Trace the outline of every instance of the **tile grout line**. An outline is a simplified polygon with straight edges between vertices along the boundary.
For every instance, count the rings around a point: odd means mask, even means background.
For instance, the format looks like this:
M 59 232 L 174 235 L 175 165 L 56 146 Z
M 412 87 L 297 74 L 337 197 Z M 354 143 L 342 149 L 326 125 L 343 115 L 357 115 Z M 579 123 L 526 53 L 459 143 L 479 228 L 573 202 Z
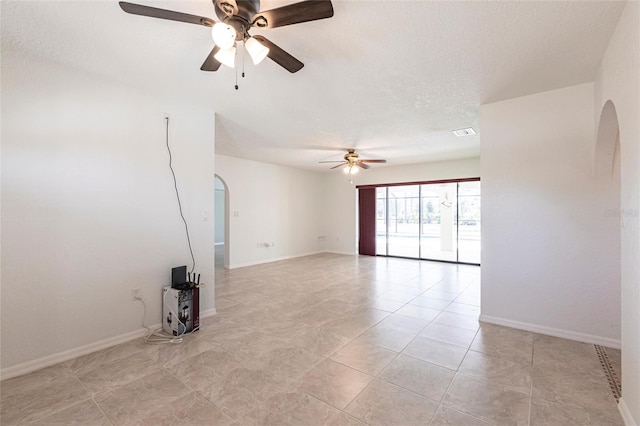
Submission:
M 98 408 L 100 411 L 111 424 L 111 425 L 115 425 L 114 421 L 108 416 L 100 405 L 95 401 L 95 397 L 92 397 L 91 399 Z
M 479 329 L 478 329 L 474 338 L 467 349 L 460 363 L 454 372 L 454 376 L 451 381 L 447 387 L 440 400 L 440 405 L 443 405 L 442 402 L 446 396 L 453 382 L 458 374 L 463 374 L 459 372 L 460 367 L 462 363 L 471 349 L 470 349 L 473 342 L 477 336 L 478 332 L 479 334 Z
M 71 376 L 79 383 L 86 393 L 87 397 L 78 401 L 75 401 L 65 406 L 53 411 L 49 413 L 44 416 L 37 416 L 33 419 L 29 421 L 31 423 L 37 421 L 41 421 L 45 420 L 50 417 L 62 412 L 75 406 L 90 400 L 94 402 L 94 403 L 111 424 L 114 424 L 111 420 L 104 412 L 94 399 L 95 395 L 88 391 L 88 390 L 82 381 L 78 376 L 75 371 L 70 368 L 67 364 L 67 361 L 60 364 L 65 364 L 71 374 Z M 63 379 L 65 377 L 63 376 L 57 378 L 52 380 L 52 382 Z
M 83 388 L 90 396 L 90 398 L 93 402 L 98 408 L 103 415 L 109 422 L 111 425 L 115 425 L 114 421 L 109 417 L 100 405 L 96 400 L 95 398 L 97 394 L 92 394 L 87 388 L 76 372 L 72 370 L 72 372 Z
M 435 417 L 439 408 L 442 406 L 447 407 L 442 402 L 446 396 L 456 376 L 459 372 L 460 365 L 461 365 L 468 353 L 472 344 L 476 337 L 479 331 L 479 327 L 474 336 L 474 338 L 466 349 L 465 355 L 462 358 L 462 360 L 454 372 L 454 375 L 447 387 L 440 398 L 438 402 L 438 407 L 432 416 L 429 423 L 431 423 Z M 448 301 L 447 305 L 441 309 L 439 314 L 428 323 L 409 344 L 405 346 L 405 348 L 411 344 L 416 338 L 444 312 L 446 308 L 450 306 L 454 302 L 455 298 L 454 300 Z M 408 353 L 403 355 L 411 357 Z M 420 358 L 412 357 L 418 359 Z M 447 368 L 442 366 L 440 367 Z

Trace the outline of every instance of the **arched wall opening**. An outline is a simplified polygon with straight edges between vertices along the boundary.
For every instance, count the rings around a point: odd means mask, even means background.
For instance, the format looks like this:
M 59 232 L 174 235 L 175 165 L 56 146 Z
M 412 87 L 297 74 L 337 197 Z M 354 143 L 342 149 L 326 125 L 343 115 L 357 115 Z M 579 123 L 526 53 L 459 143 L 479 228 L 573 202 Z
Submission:
M 214 238 L 215 266 L 216 270 L 223 269 L 228 269 L 230 262 L 229 255 L 230 257 L 229 219 L 229 190 L 227 184 L 220 176 L 216 174 L 214 180 L 215 195 L 214 204 Z
M 601 111 L 597 134 L 594 159 L 594 173 L 597 178 L 605 178 L 610 177 L 615 178 L 614 174 L 616 173 L 615 167 L 617 164 L 617 174 L 620 175 L 620 170 L 619 153 L 620 149 L 619 130 L 618 120 L 615 106 L 611 100 L 608 100 Z
M 605 220 L 614 221 L 612 229 L 616 229 L 614 250 L 611 254 L 611 258 L 616 260 L 616 272 L 621 278 L 622 270 L 622 247 L 621 242 L 623 222 L 624 218 L 621 199 L 621 155 L 620 132 L 617 113 L 613 102 L 609 99 L 603 106 L 598 123 L 593 166 L 594 176 L 598 185 L 603 185 L 608 191 L 614 204 L 605 208 Z M 618 377 L 622 380 L 622 357 L 609 356 Z M 620 278 L 617 288 L 610 290 L 620 292 L 620 300 L 618 309 L 620 310 L 620 322 L 622 317 L 622 283 Z M 622 328 L 620 323 L 619 328 Z

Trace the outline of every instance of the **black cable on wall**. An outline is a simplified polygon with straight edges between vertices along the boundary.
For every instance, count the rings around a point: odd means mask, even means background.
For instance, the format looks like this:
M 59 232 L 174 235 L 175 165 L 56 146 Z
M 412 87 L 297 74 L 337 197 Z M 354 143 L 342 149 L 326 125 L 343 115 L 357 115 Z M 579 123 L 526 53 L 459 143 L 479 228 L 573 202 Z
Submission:
M 172 154 L 170 149 L 169 140 L 169 117 L 165 117 L 166 131 L 166 146 L 168 151 L 169 157 L 169 168 L 170 168 L 174 183 L 174 187 L 178 204 L 179 212 L 185 227 L 186 234 L 189 250 L 192 260 L 192 265 L 190 273 L 193 273 L 195 269 L 195 260 L 190 239 L 190 236 L 187 222 L 183 214 L 181 203 L 177 186 L 177 182 L 174 170 L 172 166 Z

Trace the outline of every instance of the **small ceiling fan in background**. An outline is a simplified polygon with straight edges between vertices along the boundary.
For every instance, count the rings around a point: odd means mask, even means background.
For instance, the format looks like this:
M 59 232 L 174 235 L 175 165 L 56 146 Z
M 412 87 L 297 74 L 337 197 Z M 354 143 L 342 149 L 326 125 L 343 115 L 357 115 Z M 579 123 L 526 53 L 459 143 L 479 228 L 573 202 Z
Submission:
M 336 169 L 342 167 L 345 174 L 353 175 L 358 172 L 359 168 L 366 169 L 371 167 L 367 164 L 378 163 L 385 163 L 388 161 L 384 159 L 360 159 L 358 153 L 353 149 L 348 149 L 346 153 L 341 161 L 322 161 L 318 163 L 340 163 L 329 169 Z
M 242 42 L 253 62 L 257 65 L 267 56 L 275 62 L 293 74 L 300 70 L 304 64 L 264 37 L 259 35 L 251 37 L 248 32 L 252 27 L 264 29 L 268 29 L 333 17 L 333 7 L 330 0 L 308 0 L 260 12 L 260 0 L 211 0 L 220 23 L 205 17 L 120 1 L 119 6 L 127 13 L 144 16 L 200 25 L 212 28 L 212 35 L 215 45 L 200 69 L 204 71 L 217 71 L 222 63 L 230 67 L 235 67 L 236 48 L 237 42 Z

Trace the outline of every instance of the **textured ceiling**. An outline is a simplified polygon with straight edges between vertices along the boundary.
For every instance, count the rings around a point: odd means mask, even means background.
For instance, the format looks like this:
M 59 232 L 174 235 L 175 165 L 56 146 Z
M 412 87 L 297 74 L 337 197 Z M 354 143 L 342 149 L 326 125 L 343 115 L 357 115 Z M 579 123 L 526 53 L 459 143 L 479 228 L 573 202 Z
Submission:
M 342 148 L 356 147 L 364 157 L 389 159 L 387 166 L 479 156 L 480 136 L 454 137 L 450 130 L 473 126 L 480 133 L 479 110 L 481 104 L 592 81 L 625 2 L 620 1 L 534 1 L 334 1 L 334 18 L 269 30 L 252 30 L 252 35 L 262 34 L 305 63 L 304 69 L 292 75 L 267 59 L 256 67 L 247 59 L 245 66 L 246 78 L 239 80 L 240 90 L 234 90 L 235 71 L 223 66 L 214 74 L 198 70 L 213 46 L 209 30 L 200 26 L 124 14 L 115 1 L 2 1 L 2 49 L 17 49 L 169 97 L 178 97 L 209 104 L 217 112 L 216 153 L 316 170 L 329 169 L 317 161 L 342 159 Z M 209 17 L 215 17 L 211 1 L 129 1 Z M 262 11 L 292 2 L 262 0 Z

